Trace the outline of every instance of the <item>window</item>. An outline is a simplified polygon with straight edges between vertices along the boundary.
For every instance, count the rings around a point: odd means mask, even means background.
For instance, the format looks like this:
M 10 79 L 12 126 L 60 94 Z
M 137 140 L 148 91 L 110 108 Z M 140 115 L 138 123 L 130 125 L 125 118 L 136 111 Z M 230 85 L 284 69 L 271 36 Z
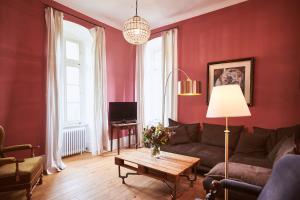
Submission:
M 145 125 L 152 125 L 156 124 L 161 121 L 162 109 L 163 80 L 162 45 L 162 37 L 158 37 L 149 41 L 148 41 L 145 47 L 144 62 L 144 109 Z
M 81 123 L 81 90 L 82 86 L 81 79 L 81 63 L 82 59 L 80 55 L 82 50 L 79 42 L 73 40 L 65 39 L 65 120 L 66 124 Z

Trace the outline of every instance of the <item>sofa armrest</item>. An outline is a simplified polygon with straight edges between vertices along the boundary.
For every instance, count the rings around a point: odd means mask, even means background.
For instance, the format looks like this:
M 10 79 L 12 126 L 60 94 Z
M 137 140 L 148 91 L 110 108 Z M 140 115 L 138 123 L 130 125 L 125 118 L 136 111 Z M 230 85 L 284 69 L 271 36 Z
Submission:
M 233 190 L 250 194 L 257 195 L 257 197 L 262 190 L 262 187 L 246 183 L 238 181 L 228 179 L 224 179 L 220 181 L 219 180 L 219 185 L 220 184 L 222 188 L 226 188 L 230 190 Z
M 20 145 L 16 145 L 8 146 L 2 148 L 2 152 L 5 153 L 11 152 L 24 150 L 31 149 L 32 147 L 32 145 L 30 144 L 24 144 Z
M 213 179 L 209 177 L 206 177 L 206 178 L 203 182 L 204 189 L 206 190 L 206 195 L 205 200 L 214 200 L 217 194 L 220 191 L 224 188 L 234 191 L 245 193 L 253 195 L 258 196 L 262 190 L 262 187 L 250 184 L 243 182 L 233 180 L 229 179 L 223 179 L 219 181 Z
M 16 159 L 16 173 L 15 171 L 16 182 L 19 182 L 20 180 L 19 165 L 19 163 L 24 162 L 24 159 Z
M 19 163 L 24 162 L 24 159 L 17 159 L 13 157 L 9 157 L 5 158 L 0 158 L 0 168 L 3 165 L 15 163 L 16 164 L 16 168 L 15 175 L 16 182 L 20 181 L 19 167 Z
M 18 151 L 25 150 L 31 150 L 31 156 L 33 157 L 35 156 L 34 151 L 34 149 L 39 148 L 41 147 L 39 146 L 33 146 L 30 144 L 23 144 L 21 145 L 15 145 L 4 147 L 2 148 L 2 152 L 0 153 L 4 154 L 5 153 Z
M 5 158 L 0 158 L 0 166 L 8 164 L 15 163 L 16 161 L 17 160 L 13 157 L 9 157 Z

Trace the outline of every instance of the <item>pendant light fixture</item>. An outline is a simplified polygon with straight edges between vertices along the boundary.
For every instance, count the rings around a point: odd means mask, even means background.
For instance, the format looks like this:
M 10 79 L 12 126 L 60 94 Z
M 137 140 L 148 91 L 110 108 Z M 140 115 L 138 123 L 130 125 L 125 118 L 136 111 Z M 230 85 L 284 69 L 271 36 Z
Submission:
M 147 42 L 150 36 L 150 26 L 148 22 L 146 20 L 139 16 L 138 15 L 137 11 L 138 7 L 138 0 L 136 0 L 136 11 L 135 16 L 134 16 L 126 21 L 123 26 L 123 36 L 127 42 L 128 42 L 131 44 L 138 45 Z

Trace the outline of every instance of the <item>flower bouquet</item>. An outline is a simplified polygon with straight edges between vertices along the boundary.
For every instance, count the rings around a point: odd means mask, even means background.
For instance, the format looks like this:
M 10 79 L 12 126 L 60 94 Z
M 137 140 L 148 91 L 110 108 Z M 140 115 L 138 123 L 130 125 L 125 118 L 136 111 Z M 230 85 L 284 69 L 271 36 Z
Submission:
M 158 126 L 152 126 L 149 128 L 144 129 L 143 133 L 143 137 L 144 143 L 146 147 L 151 147 L 151 155 L 154 157 L 158 158 L 160 154 L 160 146 L 166 144 L 169 140 L 170 137 L 172 133 L 172 130 L 168 128 L 163 127 L 163 125 L 162 124 L 158 124 Z

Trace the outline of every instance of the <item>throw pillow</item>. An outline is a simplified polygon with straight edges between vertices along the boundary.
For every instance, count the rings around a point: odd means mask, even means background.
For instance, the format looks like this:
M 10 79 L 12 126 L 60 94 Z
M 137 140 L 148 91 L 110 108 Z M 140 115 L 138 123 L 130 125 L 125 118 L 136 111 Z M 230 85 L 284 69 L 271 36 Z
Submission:
M 187 133 L 186 128 L 185 126 L 178 126 L 178 127 L 174 129 L 174 134 L 171 135 L 169 142 L 169 144 L 173 145 L 180 144 L 189 143 L 190 141 L 190 139 Z
M 296 145 L 295 149 L 295 153 L 299 155 L 300 155 L 300 137 L 296 137 L 295 140 L 295 145 Z
M 177 121 L 173 120 L 169 118 L 168 120 L 169 124 L 169 126 L 178 126 L 183 125 L 183 124 Z
M 264 186 L 268 179 L 270 175 L 272 170 L 268 168 L 261 167 L 250 165 L 239 163 L 230 162 L 229 165 L 229 169 L 228 174 L 230 178 L 231 179 L 256 185 L 260 186 Z M 219 180 L 224 179 L 224 173 L 225 163 L 223 162 L 216 165 L 206 174 L 205 175 L 213 178 Z
M 300 125 L 296 125 L 294 126 L 279 128 L 275 131 L 277 131 L 277 141 L 279 141 L 283 138 L 292 136 L 293 135 L 298 136 L 296 135 L 300 135 Z
M 188 134 L 190 138 L 190 141 L 193 142 L 200 142 L 199 137 L 201 140 L 200 129 L 200 123 L 197 123 L 193 124 L 185 124 L 186 129 Z
M 200 135 L 200 123 L 190 124 L 186 124 L 173 120 L 169 118 L 169 126 L 184 126 L 186 129 L 187 135 L 189 136 L 190 140 L 190 142 L 197 142 L 201 141 L 198 139 L 201 138 Z
M 274 163 L 280 159 L 282 157 L 287 154 L 294 153 L 295 145 L 295 137 L 293 136 L 286 138 L 279 149 L 278 150 L 276 154 L 276 156 L 274 162 Z
M 203 131 L 201 139 L 201 142 L 205 144 L 223 147 L 225 146 L 225 138 L 224 134 L 225 126 L 221 125 L 211 124 L 203 123 Z M 229 132 L 230 130 L 229 137 L 229 148 L 232 150 L 234 150 L 240 136 L 240 132 L 243 130 L 243 126 L 229 126 Z
M 262 156 L 266 154 L 267 154 L 267 148 L 266 146 L 268 138 L 270 134 L 270 132 L 266 129 L 255 127 L 254 126 L 254 130 L 253 134 L 248 134 L 250 133 L 244 132 L 242 133 L 236 149 L 235 152 L 236 153 L 242 153 L 254 156 Z
M 276 155 L 278 151 L 282 145 L 288 137 L 286 136 L 287 137 L 283 137 L 272 149 L 268 154 L 268 159 L 273 163 L 276 157 Z
M 276 134 L 276 130 L 274 129 L 269 129 L 257 127 L 254 127 L 253 130 L 254 130 L 254 134 L 259 135 L 260 135 L 261 138 L 265 138 L 266 136 L 266 140 L 267 140 L 265 144 L 263 145 L 266 145 L 265 150 L 268 152 L 270 152 L 274 147 L 277 143 L 278 142 Z

